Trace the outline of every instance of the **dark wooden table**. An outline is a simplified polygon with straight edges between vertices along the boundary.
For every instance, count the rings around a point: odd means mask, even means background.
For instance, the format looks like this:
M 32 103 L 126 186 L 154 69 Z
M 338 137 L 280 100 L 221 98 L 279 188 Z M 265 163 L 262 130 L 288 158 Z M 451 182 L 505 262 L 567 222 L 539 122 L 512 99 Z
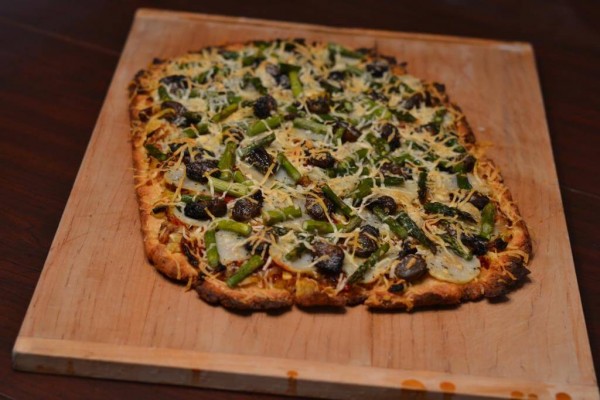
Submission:
M 152 398 L 241 399 L 251 397 L 246 394 L 178 387 L 21 373 L 11 369 L 11 350 L 47 254 L 133 17 L 134 10 L 139 7 L 152 7 L 323 24 L 525 41 L 534 45 L 584 310 L 596 368 L 600 367 L 600 254 L 600 27 L 600 4 L 583 1 L 501 1 L 455 0 L 383 1 L 304 0 L 292 2 L 219 0 L 214 2 L 154 1 L 63 1 L 41 0 L 19 1 L 1 0 L 0 5 L 0 252 L 0 397 L 10 399 L 40 398 L 51 399 L 79 399 Z M 257 400 L 274 396 L 254 395 Z

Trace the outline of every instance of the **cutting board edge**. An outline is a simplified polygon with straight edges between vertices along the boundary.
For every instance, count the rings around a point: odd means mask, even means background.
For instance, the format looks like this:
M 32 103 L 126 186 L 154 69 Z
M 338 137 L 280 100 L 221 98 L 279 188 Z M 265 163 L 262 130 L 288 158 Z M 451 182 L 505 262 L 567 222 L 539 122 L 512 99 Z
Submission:
M 395 398 L 404 393 L 414 391 L 426 392 L 434 396 L 445 396 L 499 398 L 536 395 L 540 398 L 575 399 L 599 399 L 598 386 L 594 384 L 571 384 L 567 382 L 541 382 L 500 378 L 454 374 L 426 371 L 416 371 L 380 368 L 366 366 L 323 363 L 301 360 L 199 352 L 187 350 L 150 347 L 133 347 L 107 343 L 99 343 L 20 336 L 17 337 L 12 355 L 14 368 L 20 371 L 168 384 L 242 391 L 254 391 L 283 395 L 346 399 L 362 398 L 366 395 L 382 399 Z M 257 364 L 261 365 L 260 371 L 250 372 Z M 118 354 L 121 361 L 114 361 Z
M 134 19 L 146 18 L 171 19 L 184 19 L 246 24 L 294 29 L 300 28 L 320 32 L 334 32 L 338 34 L 356 35 L 358 33 L 379 37 L 401 38 L 407 40 L 431 41 L 493 47 L 508 51 L 533 53 L 532 43 L 520 41 L 508 41 L 480 38 L 412 32 L 396 31 L 381 29 L 373 29 L 358 27 L 349 27 L 345 26 L 335 27 L 324 25 L 289 21 L 273 20 L 240 16 L 233 16 L 218 14 L 208 14 L 143 7 L 137 9 Z

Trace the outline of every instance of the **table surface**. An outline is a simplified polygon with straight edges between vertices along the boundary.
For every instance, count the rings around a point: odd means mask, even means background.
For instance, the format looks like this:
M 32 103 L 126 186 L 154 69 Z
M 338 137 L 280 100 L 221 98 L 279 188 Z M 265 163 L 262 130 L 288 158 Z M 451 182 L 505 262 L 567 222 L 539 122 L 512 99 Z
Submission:
M 417 2 L 373 0 L 367 2 L 335 0 L 277 3 L 266 0 L 242 2 L 221 0 L 214 3 L 205 2 L 165 1 L 77 2 L 43 0 L 15 1 L 1 0 L 0 5 L 0 157 L 1 218 L 8 223 L 0 224 L 0 315 L 4 316 L 0 329 L 0 398 L 15 399 L 36 398 L 59 399 L 151 398 L 270 399 L 276 397 L 211 390 L 33 374 L 13 371 L 11 367 L 11 351 L 65 205 L 136 9 L 140 7 L 152 7 L 330 25 L 478 37 L 531 42 L 534 46 L 585 316 L 597 372 L 600 365 L 600 296 L 594 294 L 600 286 L 600 277 L 593 268 L 600 264 L 600 213 L 595 211 L 600 204 L 600 95 L 600 30 L 596 22 L 600 17 L 600 7 L 584 1 L 492 1 L 422 0 Z

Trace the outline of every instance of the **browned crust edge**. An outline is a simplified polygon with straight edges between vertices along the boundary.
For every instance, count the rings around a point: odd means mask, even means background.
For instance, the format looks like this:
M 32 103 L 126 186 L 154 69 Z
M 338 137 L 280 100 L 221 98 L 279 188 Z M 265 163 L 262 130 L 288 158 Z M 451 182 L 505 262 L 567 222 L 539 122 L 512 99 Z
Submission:
M 209 303 L 222 305 L 229 308 L 255 310 L 289 307 L 293 304 L 304 306 L 342 306 L 363 303 L 373 309 L 411 309 L 425 306 L 448 305 L 505 295 L 529 273 L 526 264 L 532 253 L 531 240 L 527 228 L 497 167 L 485 156 L 460 108 L 450 102 L 447 96 L 432 85 L 428 89 L 437 91 L 446 106 L 458 111 L 463 118 L 458 124 L 459 139 L 477 158 L 478 171 L 490 185 L 502 212 L 512 224 L 510 231 L 512 236 L 508 246 L 513 252 L 500 252 L 498 258 L 489 264 L 474 281 L 461 285 L 427 278 L 415 286 L 409 286 L 402 294 L 391 294 L 383 287 L 374 287 L 368 290 L 363 288 L 350 294 L 343 292 L 336 295 L 331 287 L 321 287 L 316 280 L 306 277 L 297 279 L 294 290 L 249 287 L 233 289 L 227 287 L 225 283 L 213 277 L 203 275 L 191 265 L 183 254 L 170 252 L 166 246 L 158 241 L 161 220 L 152 215 L 152 199 L 160 195 L 161 188 L 153 184 L 151 166 L 143 146 L 146 135 L 144 123 L 139 118 L 140 105 L 152 106 L 152 99 L 146 91 L 144 83 L 150 81 L 152 76 L 160 76 L 164 64 L 163 60 L 156 60 L 149 68 L 138 72 L 129 86 L 131 131 L 136 191 L 140 206 L 140 216 L 145 250 L 148 258 L 158 271 L 170 278 L 182 281 L 193 279 L 196 290 L 201 298 Z M 244 43 L 217 46 L 231 50 L 240 49 Z M 405 73 L 404 68 L 399 66 L 394 69 L 394 73 Z M 514 250 L 520 250 L 526 256 L 514 255 Z

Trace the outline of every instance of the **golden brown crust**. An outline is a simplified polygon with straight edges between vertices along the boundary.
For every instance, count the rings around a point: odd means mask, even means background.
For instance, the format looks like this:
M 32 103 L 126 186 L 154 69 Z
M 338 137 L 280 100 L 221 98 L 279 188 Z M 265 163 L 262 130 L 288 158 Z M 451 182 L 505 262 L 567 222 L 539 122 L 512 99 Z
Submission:
M 158 240 L 163 219 L 155 217 L 151 210 L 161 194 L 161 188 L 156 179 L 153 168 L 144 148 L 146 128 L 139 111 L 153 105 L 153 99 L 149 94 L 150 82 L 156 82 L 164 73 L 164 63 L 158 59 L 148 69 L 138 72 L 130 85 L 130 111 L 136 191 L 139 201 L 142 230 L 146 254 L 158 271 L 173 279 L 184 281 L 191 279 L 195 280 L 194 286 L 200 297 L 207 302 L 237 309 L 266 309 L 288 307 L 295 303 L 302 306 L 315 306 L 319 305 L 342 306 L 363 303 L 372 308 L 381 309 L 411 309 L 425 306 L 457 304 L 461 302 L 503 295 L 530 272 L 525 266 L 532 251 L 530 236 L 517 208 L 495 164 L 485 157 L 481 148 L 477 144 L 464 115 L 458 126 L 458 134 L 463 145 L 477 157 L 477 173 L 489 183 L 500 210 L 509 225 L 510 237 L 507 250 L 495 253 L 493 257 L 486 257 L 487 262 L 476 279 L 466 284 L 458 284 L 439 281 L 431 277 L 427 277 L 398 294 L 392 293 L 383 284 L 369 289 L 361 288 L 352 292 L 344 291 L 337 293 L 331 285 L 324 285 L 309 277 L 297 278 L 293 289 L 285 289 L 250 287 L 231 289 L 221 280 L 201 274 L 182 253 L 172 251 Z M 461 113 L 460 108 L 450 103 L 448 97 L 431 84 L 430 89 L 436 91 L 445 104 Z M 240 50 L 245 44 L 233 44 L 221 47 L 228 50 Z M 394 73 L 405 73 L 404 66 L 394 66 Z
M 270 288 L 248 287 L 231 289 L 223 282 L 213 278 L 204 278 L 197 281 L 195 285 L 195 289 L 201 298 L 211 304 L 220 304 L 225 307 L 234 309 L 249 310 L 261 310 L 283 308 L 292 306 L 294 303 L 294 299 L 291 293 L 284 289 Z

